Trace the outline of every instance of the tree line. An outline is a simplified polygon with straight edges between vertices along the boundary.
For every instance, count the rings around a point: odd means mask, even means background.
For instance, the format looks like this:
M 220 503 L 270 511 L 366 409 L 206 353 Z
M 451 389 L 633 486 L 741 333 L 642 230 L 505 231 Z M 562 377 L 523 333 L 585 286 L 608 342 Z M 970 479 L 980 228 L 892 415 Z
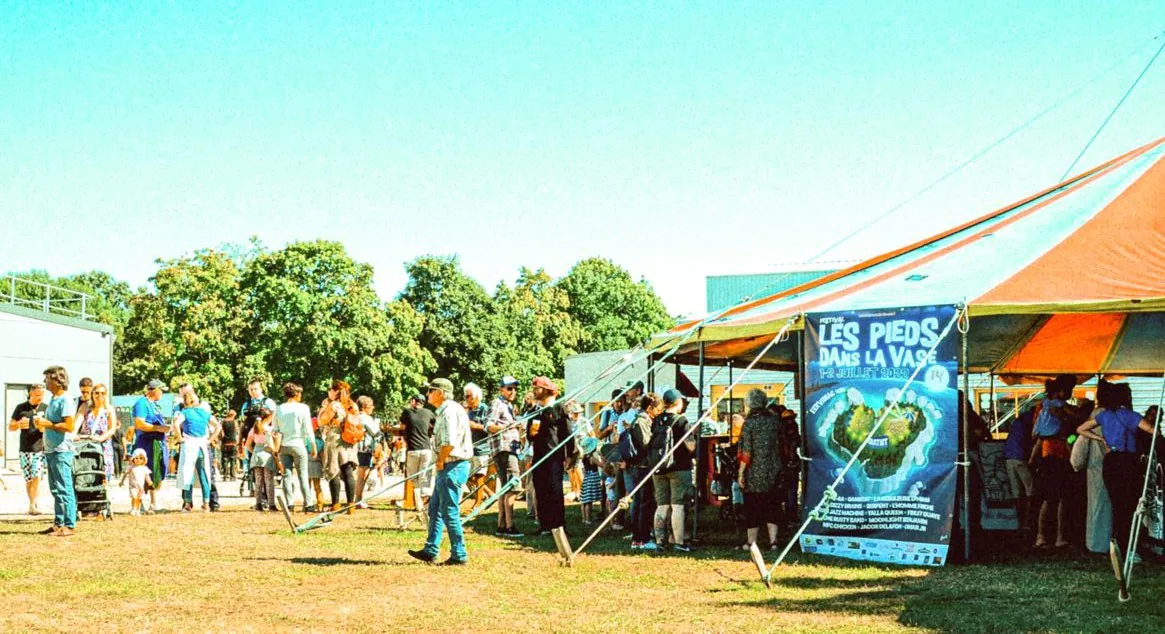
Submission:
M 87 313 L 115 330 L 113 381 L 117 393 L 135 393 L 151 378 L 160 378 L 175 386 L 188 381 L 217 409 L 239 404 L 245 397 L 245 383 L 255 376 L 271 382 L 293 380 L 303 383 L 307 402 L 320 401 L 331 378 L 342 378 L 383 406 L 398 407 L 431 376 L 446 376 L 458 385 L 472 381 L 488 387 L 507 373 L 526 380 L 540 374 L 561 380 L 566 357 L 579 353 L 628 348 L 675 323 L 650 285 L 607 259 L 583 259 L 558 280 L 540 269 L 521 268 L 513 283 L 502 282 L 491 292 L 463 272 L 456 256 L 422 256 L 406 264 L 407 285 L 392 301 L 383 301 L 373 289 L 373 266 L 353 260 L 338 241 L 295 242 L 274 251 L 253 238 L 249 244 L 202 249 L 178 258 L 160 260 L 147 285 L 136 288 L 101 271 L 56 277 L 37 269 L 11 275 L 89 294 Z M 27 299 L 43 299 L 43 292 L 17 286 L 17 294 L 28 293 Z

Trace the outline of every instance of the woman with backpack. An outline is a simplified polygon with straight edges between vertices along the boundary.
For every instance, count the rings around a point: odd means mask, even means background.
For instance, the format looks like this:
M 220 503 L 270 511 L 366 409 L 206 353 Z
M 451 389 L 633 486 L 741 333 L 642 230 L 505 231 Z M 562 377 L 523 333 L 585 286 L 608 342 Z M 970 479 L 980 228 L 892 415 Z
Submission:
M 363 427 L 356 404 L 351 398 L 351 386 L 343 380 L 334 380 L 322 405 L 319 417 L 319 424 L 324 440 L 324 451 L 322 460 L 323 478 L 328 484 L 331 497 L 331 508 L 333 512 L 339 510 L 340 483 L 342 478 L 349 505 L 354 505 L 357 499 L 356 474 L 359 458 L 358 446 L 363 438 Z M 348 514 L 352 514 L 353 508 L 349 507 Z
M 647 477 L 649 466 L 647 458 L 653 421 L 663 413 L 664 407 L 661 397 L 654 393 L 648 393 L 641 397 L 638 414 L 632 424 L 625 428 L 620 438 L 619 449 L 624 473 L 630 491 Z M 650 479 L 632 497 L 630 510 L 632 537 L 632 549 L 655 551 L 660 548 L 653 540 L 654 495 Z
M 694 491 L 692 465 L 696 442 L 694 436 L 688 435 L 692 425 L 683 414 L 687 404 L 676 389 L 668 389 L 663 395 L 664 413 L 654 419 L 649 456 L 650 465 L 661 464 L 658 470 L 653 476 L 654 498 L 657 507 L 654 516 L 654 532 L 657 545 L 662 549 L 666 544 L 670 527 L 674 551 L 682 552 L 692 552 L 686 537 L 686 521 L 685 504 Z
M 370 474 L 373 470 L 379 468 L 380 464 L 375 458 L 375 449 L 380 445 L 380 422 L 371 416 L 375 410 L 373 398 L 362 394 L 356 401 L 359 411 L 358 418 L 363 430 L 363 437 L 358 445 L 358 467 L 356 493 L 358 508 L 367 509 L 367 504 L 363 502 L 364 490 Z

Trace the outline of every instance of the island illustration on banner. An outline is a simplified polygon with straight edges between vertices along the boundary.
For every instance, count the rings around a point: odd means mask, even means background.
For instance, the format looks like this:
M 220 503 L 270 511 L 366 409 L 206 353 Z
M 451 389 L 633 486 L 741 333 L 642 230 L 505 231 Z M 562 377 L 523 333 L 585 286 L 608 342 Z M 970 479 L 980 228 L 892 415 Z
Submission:
M 905 490 L 911 475 L 926 469 L 931 451 L 939 437 L 938 430 L 949 419 L 952 424 L 957 420 L 957 412 L 945 412 L 943 404 L 958 403 L 957 392 L 951 381 L 951 372 L 940 363 L 922 369 L 915 381 L 902 392 L 904 381 L 880 379 L 850 380 L 841 385 L 824 388 L 812 397 L 808 410 L 818 414 L 818 443 L 837 465 L 834 475 L 840 472 L 883 416 L 885 420 L 862 452 L 858 462 L 845 478 L 859 496 L 883 495 L 898 492 L 913 496 L 924 494 L 922 482 L 917 482 Z

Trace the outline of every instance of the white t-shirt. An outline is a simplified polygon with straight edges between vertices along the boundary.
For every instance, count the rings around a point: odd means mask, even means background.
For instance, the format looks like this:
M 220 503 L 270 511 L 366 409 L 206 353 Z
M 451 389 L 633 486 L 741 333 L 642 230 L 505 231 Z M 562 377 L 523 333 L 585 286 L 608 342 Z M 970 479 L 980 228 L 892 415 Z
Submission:
M 151 470 L 145 465 L 136 465 L 131 470 L 131 491 L 142 492 L 145 490 L 146 482 L 150 480 Z
M 301 402 L 286 402 L 275 408 L 276 426 L 275 431 L 281 435 L 281 446 L 308 448 L 307 442 L 314 442 L 314 433 L 312 429 L 310 410 L 307 405 Z

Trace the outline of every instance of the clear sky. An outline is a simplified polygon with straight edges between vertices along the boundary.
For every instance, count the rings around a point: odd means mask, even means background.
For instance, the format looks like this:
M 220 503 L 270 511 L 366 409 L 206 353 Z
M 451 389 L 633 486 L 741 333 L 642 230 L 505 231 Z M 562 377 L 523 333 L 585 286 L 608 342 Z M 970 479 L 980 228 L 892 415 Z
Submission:
M 560 275 L 580 258 L 605 255 L 653 283 L 673 313 L 702 313 L 707 274 L 760 271 L 810 257 L 845 233 L 900 201 L 1117 61 L 1137 53 L 1072 101 L 947 183 L 827 256 L 841 260 L 872 255 L 1055 183 L 1152 54 L 1165 21 L 1160 0 L 979 2 L 924 1 L 639 3 L 427 2 L 5 3 L 0 10 L 0 228 L 0 269 L 45 268 L 57 275 L 98 268 L 137 284 L 153 273 L 153 260 L 258 235 L 269 247 L 314 237 L 341 240 L 355 258 L 375 265 L 379 293 L 392 298 L 404 284 L 403 263 L 420 255 L 457 253 L 469 273 L 490 288 L 525 264 Z M 1077 169 L 1164 135 L 1165 61 L 1159 60 Z M 35 226 L 39 242 L 15 240 L 11 232 Z

